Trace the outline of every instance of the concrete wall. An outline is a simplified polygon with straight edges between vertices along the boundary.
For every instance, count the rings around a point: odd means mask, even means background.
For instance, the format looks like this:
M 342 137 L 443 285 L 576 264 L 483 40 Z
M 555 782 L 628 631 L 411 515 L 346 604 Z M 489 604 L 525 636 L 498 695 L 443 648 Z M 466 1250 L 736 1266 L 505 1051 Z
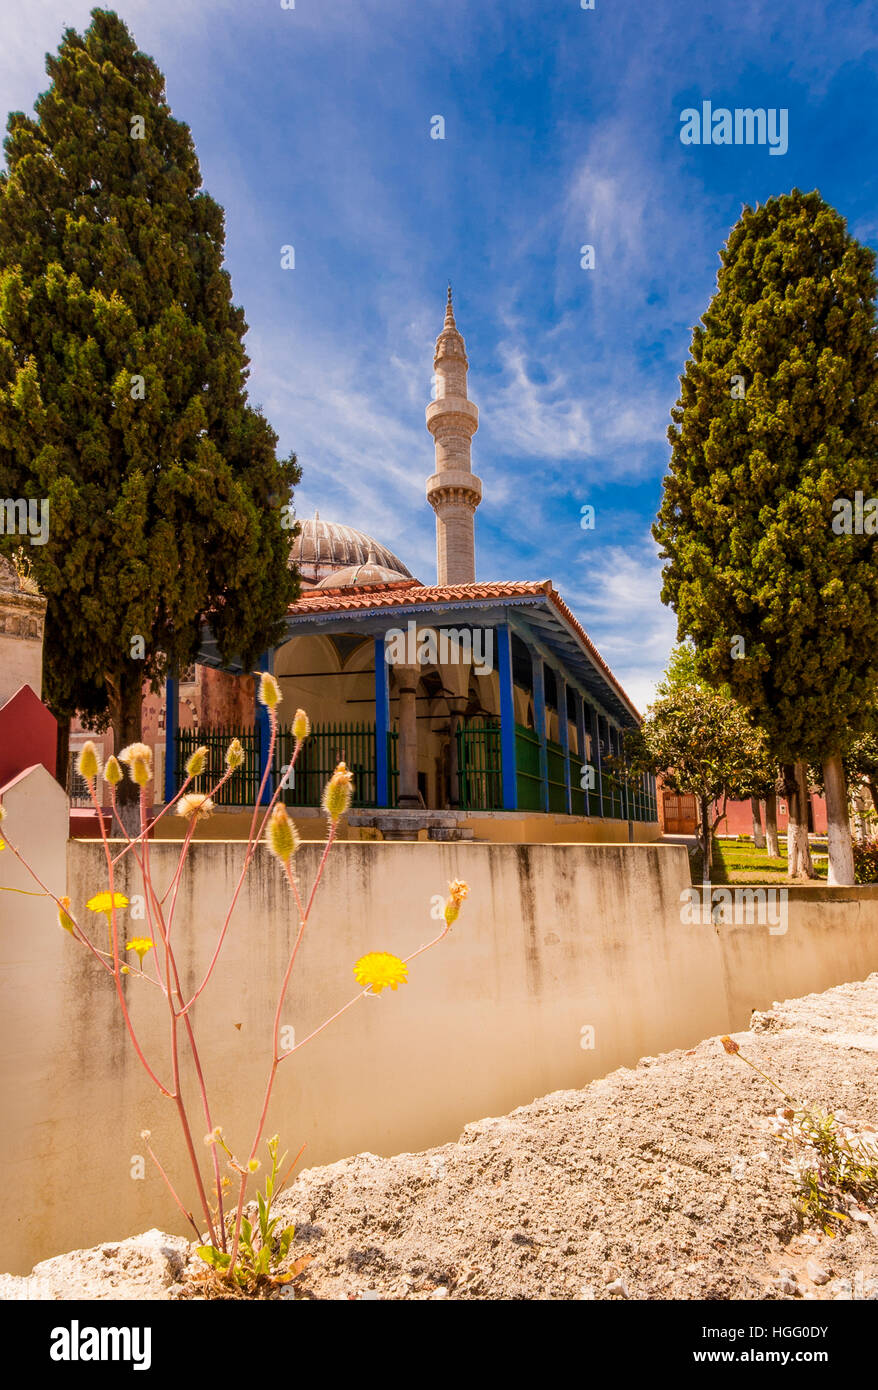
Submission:
M 304 942 L 283 1019 L 301 1038 L 357 992 L 351 967 L 365 951 L 387 950 L 406 956 L 436 932 L 429 905 L 458 876 L 470 883 L 470 895 L 448 939 L 412 964 L 409 984 L 361 1002 L 281 1068 L 266 1133 L 277 1131 L 292 1152 L 306 1141 L 305 1167 L 366 1149 L 386 1154 L 453 1140 L 467 1121 L 505 1111 L 558 1088 L 575 1087 L 641 1057 L 746 1026 L 752 1008 L 864 975 L 878 967 L 878 889 L 793 891 L 787 935 L 769 935 L 767 928 L 684 925 L 679 900 L 689 881 L 685 849 L 660 845 L 502 845 L 473 842 L 406 844 L 347 841 L 334 848 Z M 0 938 L 18 1003 L 3 1007 L 4 1175 L 13 1234 L 1 1265 L 16 1271 L 59 1251 L 129 1234 L 153 1225 L 182 1230 L 156 1173 L 136 1178 L 141 1129 L 149 1127 L 163 1163 L 185 1175 L 172 1105 L 150 1088 L 124 1036 L 110 982 L 55 924 L 55 911 L 35 899 L 26 924 Z M 213 1115 L 239 1153 L 248 1146 L 265 1083 L 274 1002 L 296 924 L 281 873 L 260 849 L 215 976 L 193 1012 L 215 1105 Z M 199 980 L 231 894 L 244 848 L 239 842 L 194 844 L 174 930 L 183 979 L 191 989 Z M 144 1047 L 167 1077 L 167 1008 L 158 991 L 129 977 L 125 989 Z M 76 912 L 105 882 L 100 845 L 81 841 L 68 844 L 69 892 Z M 157 883 L 169 882 L 178 847 L 155 841 L 151 851 Z M 301 882 L 309 886 L 321 847 L 311 842 L 297 856 Z M 193 1109 L 198 1145 L 206 1125 Z M 123 891 L 140 891 L 132 877 Z

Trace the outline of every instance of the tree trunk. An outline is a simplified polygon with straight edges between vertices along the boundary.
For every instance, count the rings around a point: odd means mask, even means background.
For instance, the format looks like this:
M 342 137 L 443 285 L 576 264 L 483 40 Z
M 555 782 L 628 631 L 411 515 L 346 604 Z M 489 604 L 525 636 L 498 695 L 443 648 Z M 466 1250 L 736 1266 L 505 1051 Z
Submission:
M 808 836 L 807 801 L 807 774 L 805 764 L 799 762 L 794 765 L 786 763 L 783 770 L 786 796 L 788 801 L 789 815 L 787 838 L 788 878 L 793 879 L 812 879 L 816 877 L 811 858 Z
M 754 844 L 756 848 L 764 849 L 766 842 L 762 827 L 761 818 L 761 809 L 760 800 L 756 797 L 750 797 L 750 803 L 752 818 Z
M 774 791 L 765 797 L 765 835 L 767 857 L 778 858 L 780 853 L 779 848 L 777 822 L 777 797 Z
M 49 708 L 56 720 L 57 727 L 56 740 L 56 768 L 55 777 L 60 786 L 67 792 L 70 736 L 70 716 L 59 715 Z
M 705 885 L 709 883 L 711 878 L 712 858 L 712 841 L 709 812 L 709 798 L 701 796 L 700 801 L 700 816 L 701 822 L 700 827 L 703 858 L 702 873 L 702 880 Z
M 841 754 L 835 753 L 823 761 L 824 782 L 827 812 L 829 861 L 828 882 L 830 886 L 852 886 L 855 882 L 852 842 L 851 838 L 846 783 Z
M 114 741 L 114 752 L 116 756 L 131 743 L 142 741 L 142 678 L 139 672 L 131 672 L 118 679 L 108 679 L 109 701 Z M 126 766 L 124 778 L 116 788 L 116 802 L 119 815 L 129 836 L 134 837 L 140 833 L 139 787 L 133 782 Z M 113 835 L 121 835 L 118 823 L 114 822 L 109 833 Z

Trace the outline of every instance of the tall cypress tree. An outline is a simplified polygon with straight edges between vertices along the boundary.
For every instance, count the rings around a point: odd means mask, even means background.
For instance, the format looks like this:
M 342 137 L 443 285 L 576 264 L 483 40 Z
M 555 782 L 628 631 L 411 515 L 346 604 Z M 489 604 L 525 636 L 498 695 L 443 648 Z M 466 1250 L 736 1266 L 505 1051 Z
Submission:
M 709 680 L 727 686 L 768 734 L 772 749 L 787 766 L 811 760 L 823 765 L 830 826 L 830 882 L 854 882 L 841 758 L 855 730 L 862 727 L 878 674 L 878 538 L 870 528 L 839 528 L 839 501 L 878 497 L 878 396 L 875 255 L 848 233 L 844 219 L 817 194 L 795 191 L 744 211 L 722 251 L 717 291 L 694 333 L 669 436 L 673 451 L 654 534 L 666 560 L 662 598 L 677 612 L 680 635 L 691 634 Z
M 8 170 L 0 176 L 0 496 L 49 500 L 49 539 L 28 549 L 34 576 L 47 599 L 45 692 L 57 714 L 110 715 L 117 749 L 140 737 L 142 685 L 188 663 L 196 655 L 202 615 L 208 614 L 224 659 L 238 654 L 248 666 L 280 634 L 286 605 L 298 590 L 288 566 L 290 490 L 300 476 L 294 457 L 276 458 L 277 435 L 247 397 L 246 324 L 224 267 L 223 211 L 204 191 L 190 130 L 169 113 L 163 75 L 114 13 L 95 8 L 85 35 L 66 29 L 57 56 L 46 56 L 51 85 L 35 102 L 35 117 L 11 113 L 5 142 Z M 5 549 L 22 541 L 6 536 Z

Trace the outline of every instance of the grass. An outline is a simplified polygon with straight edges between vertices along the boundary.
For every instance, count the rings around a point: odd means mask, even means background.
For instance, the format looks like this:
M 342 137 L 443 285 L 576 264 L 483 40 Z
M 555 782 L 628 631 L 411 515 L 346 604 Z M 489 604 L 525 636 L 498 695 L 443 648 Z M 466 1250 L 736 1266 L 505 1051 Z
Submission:
M 764 851 L 756 848 L 749 837 L 738 837 L 734 839 L 714 839 L 711 881 L 714 885 L 743 884 L 783 884 L 787 882 L 786 838 L 780 836 L 781 857 L 768 857 Z M 811 843 L 812 857 L 819 881 L 825 881 L 827 876 L 826 842 L 818 840 Z M 702 854 L 699 847 L 690 857 L 692 884 L 700 884 L 702 880 Z

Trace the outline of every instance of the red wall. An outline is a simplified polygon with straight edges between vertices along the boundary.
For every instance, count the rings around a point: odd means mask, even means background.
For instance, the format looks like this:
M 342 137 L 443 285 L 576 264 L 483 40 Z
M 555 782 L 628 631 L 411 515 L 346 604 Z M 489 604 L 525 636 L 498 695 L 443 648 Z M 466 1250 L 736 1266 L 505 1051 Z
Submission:
M 56 720 L 29 685 L 23 685 L 0 709 L 0 788 L 31 765 L 42 763 L 51 774 L 55 776 L 57 728 Z

